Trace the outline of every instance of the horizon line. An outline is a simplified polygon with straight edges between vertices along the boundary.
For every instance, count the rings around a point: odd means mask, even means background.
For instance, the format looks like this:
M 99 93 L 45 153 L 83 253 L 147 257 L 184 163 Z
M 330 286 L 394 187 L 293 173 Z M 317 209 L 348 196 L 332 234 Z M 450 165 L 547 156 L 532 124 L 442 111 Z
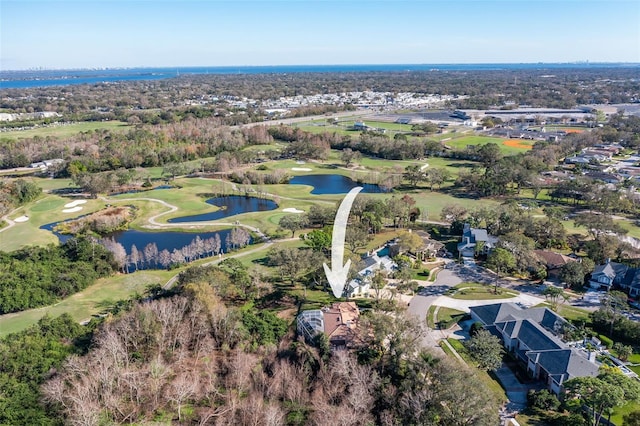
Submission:
M 555 61 L 547 62 L 543 61 L 523 62 L 445 62 L 423 63 L 343 63 L 325 64 L 321 63 L 307 64 L 271 64 L 251 65 L 247 64 L 223 65 L 149 65 L 123 66 L 95 66 L 73 67 L 38 67 L 7 69 L 0 69 L 0 73 L 5 72 L 34 71 L 67 71 L 90 70 L 111 70 L 134 69 L 147 69 L 151 68 L 162 69 L 171 69 L 206 68 L 236 68 L 241 67 L 245 68 L 294 67 L 331 67 L 354 66 L 427 66 L 450 65 L 623 65 L 636 66 L 640 65 L 640 61 L 601 61 L 579 60 L 577 61 L 567 61 L 559 62 Z

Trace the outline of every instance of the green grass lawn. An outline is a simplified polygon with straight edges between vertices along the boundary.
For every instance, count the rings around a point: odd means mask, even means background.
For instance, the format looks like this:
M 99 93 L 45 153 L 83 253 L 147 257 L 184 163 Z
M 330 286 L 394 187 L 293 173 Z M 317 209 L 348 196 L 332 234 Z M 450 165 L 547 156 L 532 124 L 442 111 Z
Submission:
M 508 399 L 504 390 L 497 380 L 493 378 L 490 374 L 485 371 L 475 368 L 475 362 L 464 345 L 458 339 L 448 338 L 447 340 L 456 351 L 465 361 L 468 365 L 472 366 L 480 379 L 494 395 L 499 402 L 506 402 Z
M 125 130 L 129 127 L 126 123 L 118 121 L 108 121 L 106 122 L 82 122 L 58 126 L 44 127 L 26 130 L 20 130 L 3 132 L 0 136 L 0 144 L 5 139 L 9 139 L 32 138 L 38 136 L 43 138 L 49 136 L 63 138 L 75 135 L 81 132 L 103 129 L 112 131 L 117 130 Z
M 574 322 L 579 321 L 589 323 L 589 311 L 569 305 L 565 304 L 559 304 L 557 308 L 557 313 L 561 316 L 566 319 Z M 545 301 L 534 306 L 535 307 L 545 307 L 551 309 L 551 305 Z
M 449 297 L 456 299 L 467 300 L 485 300 L 500 299 L 516 297 L 519 293 L 515 290 L 508 290 L 498 287 L 498 292 L 496 295 L 494 286 L 485 285 L 477 283 L 462 283 L 453 287 L 448 292 Z
M 615 222 L 619 225 L 624 229 L 628 231 L 627 235 L 632 237 L 639 238 L 640 238 L 640 227 L 636 226 L 633 221 L 625 220 L 616 220 Z
M 588 311 L 568 305 L 563 304 L 558 306 L 558 313 L 566 319 L 572 321 L 583 321 L 587 323 L 590 323 L 589 316 L 589 311 Z
M 123 274 L 101 279 L 84 290 L 54 305 L 0 316 L 0 337 L 12 332 L 20 331 L 35 323 L 46 314 L 56 317 L 63 313 L 69 313 L 76 321 L 89 320 L 91 316 L 99 313 L 114 302 L 127 299 L 136 294 L 143 294 L 148 285 L 163 284 L 171 277 L 177 273 L 176 271 L 154 270 L 152 271 L 140 271 L 130 274 Z
M 442 143 L 457 150 L 464 150 L 470 145 L 484 145 L 488 143 L 493 143 L 497 144 L 504 155 L 511 155 L 521 153 L 526 151 L 526 149 L 505 145 L 504 141 L 508 139 L 480 136 L 469 136 L 455 137 Z M 523 139 L 522 144 L 528 144 Z
M 111 204 L 132 204 L 138 208 L 137 217 L 132 224 L 133 229 L 143 229 L 148 218 L 168 210 L 157 202 L 144 201 L 143 198 L 153 198 L 162 200 L 179 207 L 179 211 L 159 217 L 158 222 L 163 222 L 172 217 L 191 215 L 212 211 L 217 208 L 205 203 L 205 199 L 197 194 L 217 192 L 223 187 L 232 194 L 230 182 L 222 183 L 218 180 L 197 178 L 180 178 L 169 183 L 182 188 L 127 194 L 111 197 Z M 65 198 L 49 195 L 34 204 L 24 206 L 10 218 L 18 217 L 24 214 L 29 216 L 30 220 L 0 234 L 0 250 L 11 251 L 25 245 L 54 243 L 58 240 L 50 233 L 38 228 L 44 224 L 79 216 L 102 208 L 105 204 L 93 199 L 80 212 L 65 214 L 61 213 Z M 288 207 L 306 210 L 314 203 L 321 203 L 334 205 L 342 199 L 343 195 L 310 195 L 311 187 L 302 185 L 265 185 L 260 188 L 275 195 L 274 199 L 279 205 L 278 209 L 269 212 L 251 213 L 235 216 L 232 220 L 239 220 L 245 224 L 255 226 L 266 232 L 274 232 L 277 228 L 277 223 L 285 214 L 281 210 Z M 480 206 L 496 205 L 493 200 L 472 200 L 459 198 L 442 192 L 430 191 L 424 188 L 408 190 L 427 219 L 438 220 L 442 206 L 454 203 L 467 205 L 471 203 Z M 292 175 L 301 174 L 339 174 L 354 178 L 365 176 L 370 171 L 356 172 L 339 168 L 338 151 L 331 151 L 330 161 L 335 159 L 337 164 L 312 162 L 300 164 L 292 160 L 285 160 L 266 163 L 270 170 L 285 169 Z M 377 170 L 401 172 L 409 164 L 423 165 L 424 161 L 398 161 L 364 158 L 361 162 L 372 171 Z M 455 173 L 459 170 L 473 163 L 437 158 L 426 159 L 431 167 L 447 167 Z M 35 180 L 44 190 L 50 190 L 70 187 L 72 182 L 68 179 L 27 178 Z M 161 167 L 145 169 L 154 178 L 159 178 L 162 172 Z M 373 194 L 368 196 L 386 199 L 394 194 Z M 311 172 L 292 171 L 297 167 L 311 168 Z M 198 162 L 190 162 L 195 168 Z
M 25 215 L 30 219 L 27 222 L 17 223 L 12 227 L 0 233 L 0 251 L 12 251 L 25 246 L 32 245 L 45 245 L 51 243 L 57 243 L 58 239 L 53 233 L 38 228 L 43 225 L 54 222 L 72 218 L 98 210 L 106 206 L 101 200 L 89 200 L 86 204 L 82 205 L 82 211 L 67 213 L 62 212 L 65 204 L 73 200 L 55 195 L 44 195 L 35 202 L 20 208 L 9 217 L 12 219 Z
M 630 413 L 634 411 L 640 411 L 640 403 L 628 403 L 623 406 L 614 408 L 613 413 L 611 417 L 611 422 L 617 425 L 623 425 L 623 416 Z
M 466 312 L 457 310 L 452 308 L 444 307 L 439 307 L 435 320 L 435 324 L 440 324 L 441 328 L 447 329 L 454 325 L 456 322 L 460 321 L 463 317 L 467 315 Z
M 426 316 L 426 322 L 428 327 L 432 329 L 436 329 L 436 325 L 434 320 L 434 316 L 435 312 L 438 307 L 435 305 L 431 305 L 428 310 Z

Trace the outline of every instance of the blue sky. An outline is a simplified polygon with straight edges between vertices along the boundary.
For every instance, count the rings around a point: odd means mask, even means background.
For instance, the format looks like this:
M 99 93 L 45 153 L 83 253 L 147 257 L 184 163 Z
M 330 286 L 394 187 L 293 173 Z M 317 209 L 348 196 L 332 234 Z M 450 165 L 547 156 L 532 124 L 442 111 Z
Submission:
M 0 0 L 0 69 L 168 66 L 286 65 L 300 64 L 399 64 L 546 62 L 640 62 L 640 0 L 510 0 L 488 1 L 481 0 L 411 1 L 396 0 L 376 1 L 354 0 L 282 0 L 276 1 L 156 0 L 64 1 Z

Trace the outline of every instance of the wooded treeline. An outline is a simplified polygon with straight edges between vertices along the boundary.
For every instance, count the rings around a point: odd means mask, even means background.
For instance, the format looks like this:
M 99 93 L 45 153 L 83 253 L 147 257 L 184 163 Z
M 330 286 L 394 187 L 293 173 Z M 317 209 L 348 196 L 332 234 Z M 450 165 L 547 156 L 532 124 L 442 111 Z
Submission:
M 3 180 L 0 181 L 0 216 L 2 216 L 8 212 L 13 208 L 18 207 L 34 200 L 42 193 L 42 189 L 36 184 L 27 180 L 21 179 L 9 180 L 11 181 Z
M 0 315 L 51 304 L 85 288 L 99 278 L 112 274 L 118 268 L 112 254 L 100 244 L 89 239 L 74 238 L 61 245 L 42 247 L 28 247 L 10 253 L 0 252 Z

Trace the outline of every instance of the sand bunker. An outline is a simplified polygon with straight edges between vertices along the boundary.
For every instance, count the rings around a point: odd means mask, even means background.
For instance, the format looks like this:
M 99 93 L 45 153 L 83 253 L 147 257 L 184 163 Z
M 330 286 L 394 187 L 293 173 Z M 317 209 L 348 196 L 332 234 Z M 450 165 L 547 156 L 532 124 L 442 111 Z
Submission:
M 82 210 L 82 207 L 74 207 L 70 208 L 64 209 L 61 211 L 64 213 L 69 213 L 76 212 Z
M 428 167 L 429 166 L 428 162 L 427 164 L 422 165 L 420 168 L 421 172 L 422 171 Z
M 80 205 L 87 203 L 87 201 L 85 200 L 75 200 L 75 201 L 68 203 L 63 206 L 66 208 L 73 208 Z
M 25 222 L 29 220 L 28 216 L 24 215 L 22 216 L 15 219 L 14 218 L 14 222 L 20 223 Z
M 284 208 L 283 211 L 289 213 L 305 213 L 303 212 L 305 211 L 294 208 Z
M 292 171 L 312 171 L 312 169 L 310 168 L 304 168 L 294 167 L 293 166 Z

